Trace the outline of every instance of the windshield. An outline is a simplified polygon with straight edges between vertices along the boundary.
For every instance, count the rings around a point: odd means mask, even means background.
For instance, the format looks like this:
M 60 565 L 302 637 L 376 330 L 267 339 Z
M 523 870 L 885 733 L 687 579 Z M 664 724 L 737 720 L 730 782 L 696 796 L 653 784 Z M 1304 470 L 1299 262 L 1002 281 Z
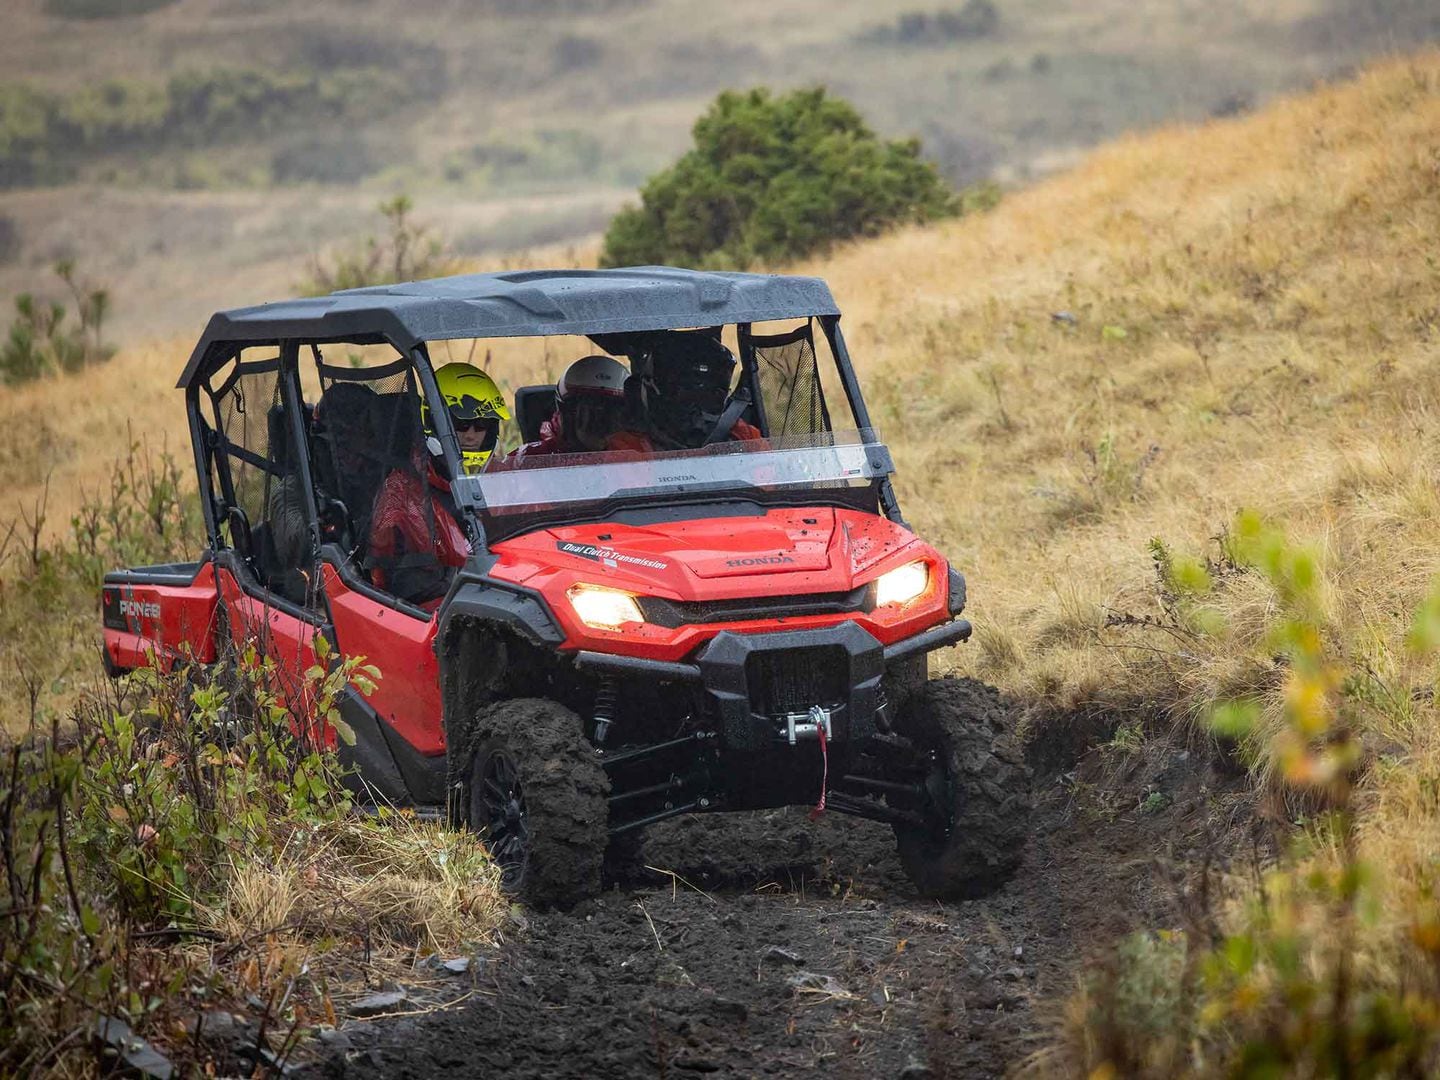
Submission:
M 723 442 L 695 449 L 652 452 L 628 451 L 540 456 L 517 462 L 495 461 L 480 475 L 465 477 L 453 487 L 458 501 L 489 514 L 533 513 L 539 510 L 623 500 L 834 489 L 864 486 L 894 471 L 890 455 L 874 430 L 864 430 Z

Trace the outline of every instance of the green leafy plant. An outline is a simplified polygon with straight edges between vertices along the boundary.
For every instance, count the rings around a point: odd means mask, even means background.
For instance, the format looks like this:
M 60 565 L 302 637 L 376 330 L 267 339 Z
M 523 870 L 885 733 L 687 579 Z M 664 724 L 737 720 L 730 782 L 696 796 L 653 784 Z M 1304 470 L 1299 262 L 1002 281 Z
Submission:
M 388 231 L 383 237 L 370 236 L 360 248 L 334 256 L 332 261 L 318 256 L 312 260 L 311 279 L 299 287 L 308 295 L 322 295 L 338 290 L 388 284 L 453 273 L 454 265 L 443 244 L 428 228 L 416 222 L 413 217 L 414 203 L 407 195 L 401 194 L 378 205 L 377 210 L 386 220 Z
M 881 140 L 851 105 L 818 87 L 777 95 L 759 87 L 746 92 L 724 91 L 693 127 L 695 147 L 643 186 L 640 206 L 623 209 L 613 220 L 605 236 L 602 266 L 661 263 L 708 267 L 737 267 L 795 259 L 850 238 L 874 235 L 903 223 L 930 221 L 962 212 L 962 202 L 944 183 L 934 166 L 921 159 L 917 140 Z
M 1373 670 L 1358 670 L 1336 647 L 1325 613 L 1323 569 L 1319 555 L 1252 511 L 1240 514 L 1222 539 L 1225 556 L 1237 572 L 1262 578 L 1273 594 L 1273 613 L 1257 646 L 1279 666 L 1269 690 L 1212 703 L 1207 722 L 1217 737 L 1245 742 L 1252 758 L 1288 804 L 1303 808 L 1304 824 L 1281 861 L 1239 890 L 1240 905 L 1229 915 L 1208 911 L 1188 931 L 1129 938 L 1110 965 L 1090 982 L 1080 1003 L 1085 1065 L 1091 1076 L 1429 1076 L 1440 1066 L 1440 913 L 1433 867 L 1410 867 L 1362 858 L 1358 789 L 1367 766 L 1360 733 L 1387 719 L 1408 720 L 1413 694 L 1382 686 Z M 1163 580 L 1188 602 L 1197 602 L 1215 587 L 1209 570 L 1152 540 L 1151 550 Z M 1440 647 L 1439 585 L 1417 611 L 1407 643 L 1413 660 L 1423 660 Z
M 78 277 L 73 259 L 55 263 L 54 271 L 68 289 L 74 302 L 75 319 L 69 321 L 67 309 L 63 303 L 42 301 L 27 292 L 15 298 L 16 316 L 0 349 L 0 380 L 10 384 L 22 383 L 47 375 L 71 372 L 110 359 L 114 352 L 103 340 L 104 321 L 112 308 L 109 290 L 82 282 Z

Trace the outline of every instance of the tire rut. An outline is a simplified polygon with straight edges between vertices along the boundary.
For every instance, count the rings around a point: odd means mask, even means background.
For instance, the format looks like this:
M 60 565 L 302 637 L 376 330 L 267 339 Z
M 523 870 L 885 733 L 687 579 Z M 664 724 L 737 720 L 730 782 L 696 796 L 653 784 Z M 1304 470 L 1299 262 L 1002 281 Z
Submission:
M 675 1077 L 789 1075 L 999 1077 L 1046 1045 L 1064 999 L 1084 966 L 1107 955 L 1115 938 L 1136 926 L 1177 925 L 1181 892 L 1173 868 L 1202 864 L 1210 837 L 1234 831 L 1241 788 L 1212 765 L 1163 747 L 1096 799 L 1102 763 L 1041 779 L 1030 847 L 1014 880 L 986 899 L 944 904 L 921 899 L 902 874 L 889 828 L 830 814 L 813 825 L 801 810 L 681 819 L 655 829 L 644 847 L 645 862 L 682 876 L 647 875 L 566 912 L 530 916 L 529 927 L 488 963 L 464 1006 L 424 1016 L 352 1025 L 310 1071 L 329 1076 Z M 1158 774 L 1170 787 L 1162 811 L 1141 809 Z

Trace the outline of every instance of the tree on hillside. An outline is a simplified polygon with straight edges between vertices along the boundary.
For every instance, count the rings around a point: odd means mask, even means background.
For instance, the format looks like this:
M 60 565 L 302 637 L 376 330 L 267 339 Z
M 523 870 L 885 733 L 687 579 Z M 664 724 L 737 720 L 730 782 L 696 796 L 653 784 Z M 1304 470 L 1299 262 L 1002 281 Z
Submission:
M 817 87 L 775 96 L 767 88 L 723 92 L 693 127 L 694 148 L 643 186 L 641 206 L 624 208 L 612 221 L 605 237 L 601 263 L 608 266 L 660 263 L 719 268 L 792 260 L 852 237 L 874 235 L 901 223 L 923 222 L 958 213 L 962 205 L 931 164 L 920 159 L 918 140 L 882 140 L 870 129 L 853 106 Z

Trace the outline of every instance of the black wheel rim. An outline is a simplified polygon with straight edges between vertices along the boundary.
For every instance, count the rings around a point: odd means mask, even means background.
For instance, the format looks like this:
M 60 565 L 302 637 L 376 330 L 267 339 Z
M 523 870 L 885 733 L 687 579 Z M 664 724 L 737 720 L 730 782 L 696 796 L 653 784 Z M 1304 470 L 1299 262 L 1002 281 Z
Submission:
M 523 881 L 530 849 L 529 824 L 523 788 L 515 760 L 505 748 L 493 748 L 475 762 L 473 769 L 474 782 L 471 789 L 471 820 L 486 839 L 491 855 L 502 871 L 502 888 L 516 890 Z

